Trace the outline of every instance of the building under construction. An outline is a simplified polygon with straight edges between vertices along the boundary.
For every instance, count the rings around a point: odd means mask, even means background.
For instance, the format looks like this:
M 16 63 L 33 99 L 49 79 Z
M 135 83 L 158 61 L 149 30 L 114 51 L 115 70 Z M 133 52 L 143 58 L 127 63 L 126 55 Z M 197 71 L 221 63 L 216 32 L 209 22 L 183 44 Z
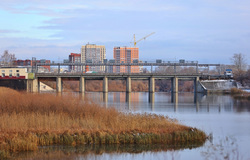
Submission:
M 115 63 L 138 63 L 139 59 L 139 49 L 136 47 L 115 47 L 114 50 L 113 54 L 115 61 Z M 115 73 L 139 73 L 140 71 L 140 70 L 139 66 L 113 66 L 115 67 L 114 70 Z

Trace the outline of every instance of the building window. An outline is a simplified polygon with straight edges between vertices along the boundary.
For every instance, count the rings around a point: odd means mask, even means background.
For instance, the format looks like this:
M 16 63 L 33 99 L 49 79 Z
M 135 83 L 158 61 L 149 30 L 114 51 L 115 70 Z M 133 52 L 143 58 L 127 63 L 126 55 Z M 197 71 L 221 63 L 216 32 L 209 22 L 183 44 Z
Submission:
M 5 77 L 5 73 L 2 73 L 2 77 Z
M 12 73 L 12 70 L 9 70 L 10 73 Z
M 21 74 L 17 73 L 17 77 L 20 77 L 20 75 Z
M 19 70 L 16 70 L 17 73 L 19 73 Z
M 9 77 L 12 77 L 12 73 L 11 74 L 10 72 Z
M 5 70 L 2 70 L 2 73 L 5 73 Z

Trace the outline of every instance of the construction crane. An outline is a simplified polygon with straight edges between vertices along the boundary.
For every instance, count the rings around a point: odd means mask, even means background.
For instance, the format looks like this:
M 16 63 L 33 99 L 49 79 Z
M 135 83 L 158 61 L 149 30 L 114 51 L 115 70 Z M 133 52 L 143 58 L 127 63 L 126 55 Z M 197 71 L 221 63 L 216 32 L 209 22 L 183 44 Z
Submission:
M 146 39 L 148 37 L 152 35 L 153 34 L 155 34 L 155 32 L 153 32 L 148 35 L 136 41 L 135 34 L 134 35 L 134 40 L 133 44 L 134 42 L 134 47 L 136 47 L 136 44 L 141 41 Z

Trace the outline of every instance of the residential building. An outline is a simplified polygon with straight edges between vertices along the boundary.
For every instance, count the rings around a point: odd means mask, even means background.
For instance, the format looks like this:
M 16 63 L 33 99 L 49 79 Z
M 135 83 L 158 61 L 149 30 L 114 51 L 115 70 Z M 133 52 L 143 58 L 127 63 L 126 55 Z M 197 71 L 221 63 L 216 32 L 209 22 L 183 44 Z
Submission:
M 69 63 L 81 63 L 81 54 L 73 53 L 72 52 L 69 56 Z M 69 72 L 81 72 L 81 66 L 77 65 L 70 65 L 69 68 Z
M 113 54 L 115 61 L 115 63 L 138 63 L 139 59 L 139 49 L 136 47 L 115 47 L 114 50 Z M 115 66 L 114 71 L 114 72 L 119 73 L 139 73 L 140 71 L 139 66 Z
M 0 79 L 28 79 L 28 77 L 27 68 L 0 68 Z
M 115 73 L 114 70 L 115 67 L 111 65 L 112 66 L 105 66 L 107 67 L 106 71 L 109 73 Z M 107 62 L 109 63 L 112 64 L 110 63 L 115 63 L 115 59 L 111 59 Z
M 86 46 L 82 46 L 81 51 L 81 62 L 84 63 L 103 63 L 103 60 L 106 59 L 106 50 L 104 45 L 88 44 L 84 45 Z M 87 66 L 89 70 L 89 71 L 100 72 L 104 72 L 105 70 L 105 66 Z M 86 67 L 86 65 L 83 69 L 84 72 Z
M 19 60 L 21 59 L 13 61 L 13 64 L 16 66 L 22 66 L 29 67 L 36 66 L 36 63 L 40 63 L 49 64 L 51 63 L 50 60 L 43 59 L 39 60 L 33 59 L 35 60 L 28 60 L 30 59 L 23 60 Z M 44 72 L 50 72 L 50 66 L 48 65 L 45 65 L 40 67 L 43 67 L 38 69 L 41 70 Z

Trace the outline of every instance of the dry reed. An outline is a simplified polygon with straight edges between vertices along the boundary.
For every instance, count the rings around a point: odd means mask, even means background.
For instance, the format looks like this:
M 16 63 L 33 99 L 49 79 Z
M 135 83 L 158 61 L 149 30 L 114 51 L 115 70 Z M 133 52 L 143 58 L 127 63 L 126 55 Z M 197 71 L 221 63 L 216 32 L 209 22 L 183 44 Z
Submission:
M 7 88 L 0 87 L 0 155 L 9 155 L 4 152 L 12 151 L 31 150 L 35 150 L 38 145 L 65 144 L 72 145 L 97 143 L 135 143 L 139 144 L 154 143 L 184 142 L 191 141 L 205 142 L 206 137 L 205 133 L 196 129 L 179 124 L 175 121 L 163 116 L 152 114 L 136 114 L 119 112 L 113 108 L 107 108 L 101 107 L 90 101 L 84 101 L 72 96 L 58 96 L 51 94 L 33 94 L 22 92 L 20 92 Z
M 246 91 L 236 88 L 232 88 L 230 92 L 233 97 L 237 99 L 241 99 L 250 100 L 250 93 Z

